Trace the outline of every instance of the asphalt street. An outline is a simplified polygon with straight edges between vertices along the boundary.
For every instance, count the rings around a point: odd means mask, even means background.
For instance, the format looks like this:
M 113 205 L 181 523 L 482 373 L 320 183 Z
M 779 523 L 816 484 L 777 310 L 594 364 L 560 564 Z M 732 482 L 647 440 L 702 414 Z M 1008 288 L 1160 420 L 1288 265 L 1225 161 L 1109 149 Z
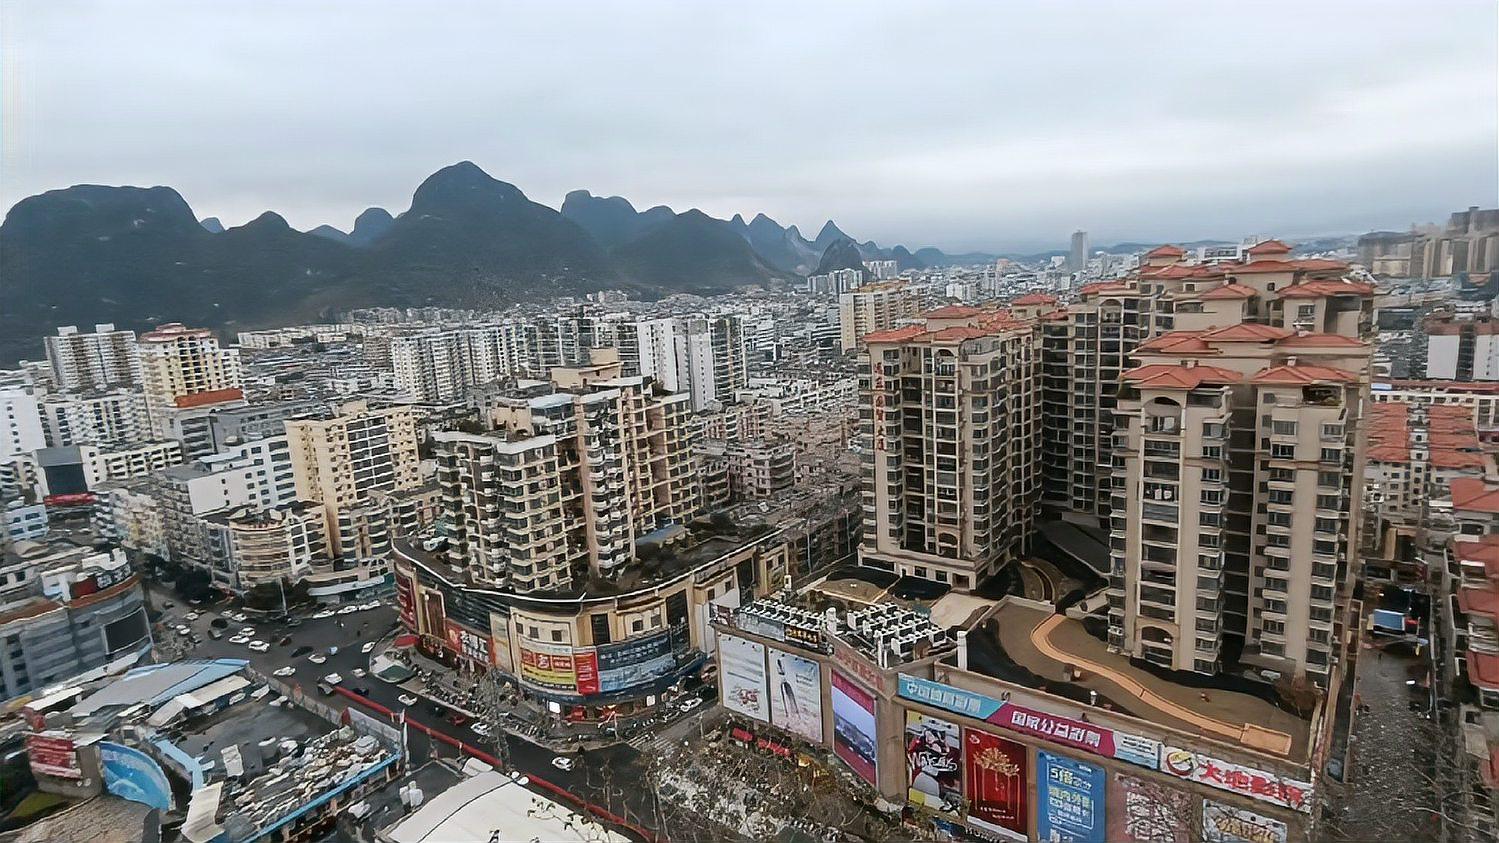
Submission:
M 152 601 L 166 629 L 154 632 L 170 646 L 183 638 L 172 629 L 184 622 L 201 641 L 196 645 L 186 644 L 185 658 L 243 658 L 267 677 L 288 664 L 296 669 L 296 675 L 278 678 L 289 684 L 296 684 L 332 708 L 342 710 L 353 703 L 341 694 L 322 696 L 315 686 L 319 678 L 338 672 L 346 689 L 367 688 L 369 699 L 395 711 L 408 709 L 407 721 L 417 723 L 498 756 L 494 742 L 473 733 L 470 723 L 459 727 L 432 713 L 430 701 L 422 700 L 408 708 L 397 699 L 405 692 L 370 675 L 355 679 L 353 669 L 367 669 L 372 653 L 361 653 L 363 645 L 387 638 L 396 626 L 396 610 L 390 606 L 317 620 L 304 615 L 301 625 L 293 628 L 280 624 L 229 621 L 224 637 L 216 641 L 208 636 L 212 620 L 231 610 L 226 607 L 194 607 L 169 592 L 152 587 Z M 639 786 L 647 765 L 640 752 L 626 744 L 585 752 L 570 772 L 553 766 L 556 752 L 512 735 L 506 735 L 511 766 L 526 774 L 535 775 L 648 828 L 657 829 L 650 790 Z M 434 752 L 443 757 L 456 757 L 459 751 L 414 729 L 408 731 L 408 746 L 412 765 L 424 763 Z M 272 645 L 266 653 L 252 652 L 246 644 L 232 644 L 229 639 L 245 626 L 255 627 L 254 638 Z M 330 646 L 339 648 L 322 665 L 309 661 L 310 653 L 296 657 L 292 654 L 305 646 L 326 654 Z M 200 611 L 200 618 L 190 622 L 182 620 L 189 611 Z M 285 645 L 276 643 L 284 636 L 291 638 Z

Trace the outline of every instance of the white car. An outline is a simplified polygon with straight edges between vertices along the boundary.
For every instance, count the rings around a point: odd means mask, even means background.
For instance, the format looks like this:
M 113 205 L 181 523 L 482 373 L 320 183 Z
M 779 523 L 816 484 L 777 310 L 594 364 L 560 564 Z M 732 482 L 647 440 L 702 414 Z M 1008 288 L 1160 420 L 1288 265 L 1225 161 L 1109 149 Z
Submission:
M 703 699 L 699 697 L 691 697 L 682 703 L 680 707 L 681 711 L 686 712 L 690 712 L 703 704 Z
M 356 605 L 349 605 L 337 610 L 336 614 L 341 615 L 347 615 L 360 611 L 360 607 Z
M 360 652 L 363 654 L 367 654 L 371 652 L 375 647 L 377 642 L 368 642 L 361 646 Z
M 472 725 L 471 730 L 476 734 L 482 737 L 487 737 L 492 734 L 492 730 L 487 724 L 482 721 L 478 721 Z
M 256 632 L 255 628 L 247 626 L 239 630 L 239 634 L 245 636 L 254 636 Z
M 343 680 L 339 673 L 334 672 L 323 677 L 324 682 L 330 685 L 339 685 Z
M 324 664 L 327 660 L 327 656 L 320 652 L 316 652 L 308 655 L 308 660 L 315 664 Z
M 565 771 L 571 771 L 575 765 L 574 759 L 566 756 L 557 756 L 552 759 L 551 764 L 557 769 Z
M 367 675 L 366 671 L 362 668 L 357 667 L 351 670 L 351 674 L 356 678 L 363 678 Z
M 380 608 L 383 604 L 377 600 L 372 600 L 360 605 L 363 610 L 372 610 Z
M 399 703 L 405 706 L 411 706 L 418 703 L 418 699 L 416 696 L 408 694 L 403 694 L 397 697 Z
M 328 647 L 327 651 L 328 655 L 332 656 L 337 654 L 339 650 L 339 646 L 333 645 Z
M 273 673 L 274 676 L 281 677 L 288 677 L 296 674 L 296 668 L 288 665 L 277 669 Z
M 252 640 L 250 636 L 242 635 L 238 635 L 229 639 L 229 643 L 239 645 L 248 644 Z
M 200 613 L 195 611 L 187 613 L 184 617 L 185 620 L 190 622 L 195 621 L 201 617 Z
M 314 619 L 324 619 L 333 617 L 336 613 L 331 610 L 323 610 L 316 613 L 311 616 Z
M 269 651 L 270 645 L 264 641 L 256 640 L 249 643 L 248 647 L 252 652 L 264 653 Z
M 186 636 L 190 635 L 192 632 L 191 628 L 185 625 L 180 625 L 175 628 L 176 632 L 181 635 Z
M 244 622 L 247 618 L 247 616 L 239 612 L 232 612 L 225 615 L 230 620 L 237 622 Z

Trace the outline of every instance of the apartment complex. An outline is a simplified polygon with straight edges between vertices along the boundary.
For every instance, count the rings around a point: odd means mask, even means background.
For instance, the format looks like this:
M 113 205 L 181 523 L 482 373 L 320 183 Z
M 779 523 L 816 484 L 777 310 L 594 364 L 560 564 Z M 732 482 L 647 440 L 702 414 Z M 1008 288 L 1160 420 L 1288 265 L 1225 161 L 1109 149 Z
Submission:
M 179 323 L 169 323 L 141 335 L 138 341 L 142 383 L 154 436 L 167 439 L 171 432 L 171 417 L 175 411 L 243 400 L 243 381 L 238 350 L 221 348 L 216 337 L 206 329 L 188 328 Z
M 620 376 L 617 361 L 582 369 L 557 368 L 553 373 L 555 386 L 521 388 L 493 397 L 486 410 L 488 433 L 441 432 L 433 433 L 451 565 L 467 570 L 476 581 L 521 592 L 567 589 L 580 574 L 612 575 L 633 559 L 636 540 L 660 528 L 685 522 L 700 509 L 700 497 L 691 461 L 692 420 L 690 395 L 659 392 L 651 378 Z
M 65 446 L 83 444 L 138 442 L 152 438 L 144 396 L 140 391 L 129 389 L 115 389 L 108 391 L 89 393 L 54 393 L 43 396 L 38 404 L 48 446 Z
M 894 328 L 915 319 L 923 309 L 923 296 L 919 290 L 903 281 L 889 281 L 864 286 L 839 295 L 839 321 L 841 349 L 846 353 L 862 348 L 864 335 Z
M 54 385 L 62 391 L 81 392 L 107 389 L 115 386 L 139 384 L 143 377 L 134 331 L 116 330 L 112 323 L 97 324 L 92 333 L 83 333 L 75 326 L 59 327 L 57 336 L 45 337 L 45 347 Z
M 1447 277 L 1462 273 L 1477 274 L 1499 270 L 1499 209 L 1483 209 L 1473 206 L 1466 210 L 1452 213 L 1444 226 L 1429 225 L 1402 232 L 1374 232 L 1359 238 L 1359 259 L 1362 264 L 1376 274 L 1401 278 L 1424 278 Z
M 374 409 L 365 402 L 355 400 L 323 413 L 286 420 L 285 426 L 297 496 L 299 500 L 319 502 L 326 520 L 330 554 L 341 555 L 345 539 L 355 541 L 356 528 L 344 515 L 370 503 L 371 492 L 413 489 L 421 484 L 415 409 L 405 404 Z
M 971 589 L 1023 554 L 1029 545 L 1039 493 L 1040 404 L 1037 374 L 1039 355 L 1034 324 L 1006 311 L 950 306 L 929 313 L 917 324 L 866 335 L 859 365 L 860 385 L 864 398 L 860 411 L 865 464 L 863 565 L 948 584 L 960 590 Z
M 205 518 L 210 565 L 216 580 L 232 590 L 242 591 L 263 583 L 284 580 L 294 582 L 302 580 L 316 567 L 328 563 L 328 534 L 323 512 L 317 505 L 294 501 L 270 508 L 243 507 L 217 513 Z
M 1471 315 L 1459 316 L 1448 312 L 1433 315 L 1425 320 L 1422 326 L 1427 338 L 1426 373 L 1427 378 L 1468 382 L 1499 381 L 1499 323 L 1485 315 L 1477 316 Z

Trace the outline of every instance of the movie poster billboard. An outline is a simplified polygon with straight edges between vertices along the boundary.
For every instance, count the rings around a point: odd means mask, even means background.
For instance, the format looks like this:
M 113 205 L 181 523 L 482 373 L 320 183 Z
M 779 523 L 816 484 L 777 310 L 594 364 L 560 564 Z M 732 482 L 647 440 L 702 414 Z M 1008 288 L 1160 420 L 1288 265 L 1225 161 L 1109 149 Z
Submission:
M 1028 786 L 1027 750 L 1024 745 L 995 735 L 970 729 L 963 729 L 968 821 L 971 825 L 994 834 L 1020 840 L 1027 840 L 1028 814 L 1027 794 Z
M 1203 840 L 1209 843 L 1287 843 L 1288 835 L 1287 825 L 1279 820 L 1253 812 L 1205 799 L 1202 809 Z
M 1106 780 L 1105 771 L 1096 765 L 1038 750 L 1037 756 L 1038 776 L 1038 801 L 1037 834 L 1039 839 L 1059 843 L 1105 843 L 1105 798 Z
M 1193 843 L 1194 838 L 1189 820 L 1196 814 L 1196 795 L 1123 773 L 1115 773 L 1109 778 L 1108 803 L 1109 840 L 1124 843 Z
M 907 711 L 905 739 L 908 779 L 908 798 L 911 803 L 956 819 L 961 812 L 962 802 L 961 772 L 963 746 L 959 727 L 947 721 L 913 711 Z
M 873 697 L 837 671 L 833 671 L 831 693 L 834 727 L 834 753 L 871 785 L 877 785 L 875 705 Z
M 769 720 L 769 707 L 766 689 L 765 646 L 734 635 L 719 635 L 719 661 L 722 703 L 725 708 L 764 722 Z
M 768 650 L 770 670 L 770 719 L 773 724 L 816 744 L 823 742 L 821 670 L 817 662 L 771 648 Z

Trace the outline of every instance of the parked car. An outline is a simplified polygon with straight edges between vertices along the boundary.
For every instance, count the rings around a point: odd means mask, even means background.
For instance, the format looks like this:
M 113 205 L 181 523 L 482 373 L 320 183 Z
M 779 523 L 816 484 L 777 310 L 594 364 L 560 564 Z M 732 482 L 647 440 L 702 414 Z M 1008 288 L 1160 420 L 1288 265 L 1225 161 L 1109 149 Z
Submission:
M 327 656 L 322 653 L 314 653 L 308 656 L 309 661 L 315 664 L 324 664 L 327 660 Z
M 251 636 L 253 637 L 256 633 L 255 628 L 247 626 L 240 629 L 239 632 L 240 635 Z
M 328 655 L 332 656 L 337 654 L 339 650 L 338 646 L 333 645 L 328 647 L 327 651 Z
M 285 646 L 291 643 L 292 639 L 291 635 L 284 635 L 279 638 L 277 642 L 279 646 Z
M 343 680 L 340 674 L 333 672 L 323 677 L 323 681 L 331 685 L 339 685 Z
M 319 691 L 325 696 L 331 696 L 334 692 L 333 687 L 323 681 L 319 681 L 317 684 Z
M 403 694 L 398 696 L 398 702 L 405 706 L 409 706 L 416 705 L 419 701 L 416 696 L 408 694 Z
M 296 674 L 296 667 L 288 665 L 273 671 L 273 675 L 279 677 L 288 677 Z
M 703 704 L 703 699 L 699 697 L 691 697 L 681 703 L 680 708 L 682 712 L 690 712 Z
M 367 675 L 366 671 L 362 668 L 357 667 L 351 670 L 351 674 L 356 678 L 363 678 Z
M 355 686 L 351 689 L 356 693 L 362 696 L 369 696 L 370 692 L 369 688 L 365 686 Z
M 180 625 L 175 628 L 176 632 L 180 635 L 186 636 L 190 635 L 192 631 L 191 628 L 185 625 Z
M 448 723 L 455 726 L 462 726 L 469 722 L 470 718 L 462 713 L 455 711 L 445 718 Z
M 190 622 L 195 621 L 201 617 L 200 613 L 196 611 L 191 611 L 184 616 L 185 620 Z
M 367 654 L 371 652 L 375 647 L 377 642 L 368 642 L 363 645 L 359 651 L 363 654 Z
M 228 640 L 231 644 L 242 645 L 247 644 L 252 640 L 250 636 L 242 635 L 237 635 Z
M 221 629 L 215 628 L 210 628 L 208 632 L 209 637 L 214 640 L 218 640 L 223 638 L 225 632 Z
M 359 605 L 351 605 L 350 606 L 346 606 L 337 610 L 336 614 L 343 615 L 351 614 L 360 611 Z
M 270 645 L 264 641 L 256 640 L 251 642 L 248 646 L 251 651 L 262 653 L 266 652 L 270 649 Z
M 485 723 L 480 721 L 475 723 L 471 726 L 471 730 L 476 734 L 482 737 L 489 737 L 492 733 L 492 729 Z
M 316 613 L 311 616 L 314 619 L 324 619 L 333 617 L 336 613 L 331 610 L 323 610 Z
M 575 761 L 571 757 L 563 756 L 557 756 L 552 759 L 552 766 L 560 770 L 567 771 L 571 771 L 575 765 Z

